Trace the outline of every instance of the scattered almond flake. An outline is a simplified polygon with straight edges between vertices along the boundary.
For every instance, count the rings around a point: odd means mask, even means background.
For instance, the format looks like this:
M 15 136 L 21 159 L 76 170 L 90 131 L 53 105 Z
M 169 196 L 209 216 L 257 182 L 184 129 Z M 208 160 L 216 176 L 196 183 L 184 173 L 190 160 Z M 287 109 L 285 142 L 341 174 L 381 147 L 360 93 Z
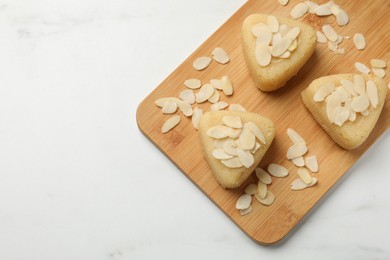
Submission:
M 339 126 L 341 126 L 348 120 L 350 112 L 350 110 L 351 109 L 340 106 L 338 106 L 333 110 L 331 115 L 333 123 Z
M 264 67 L 270 64 L 272 56 L 271 55 L 270 50 L 268 44 L 265 44 L 261 43 L 256 46 L 255 53 L 256 60 L 259 65 Z
M 213 144 L 214 148 L 219 149 L 223 149 L 223 147 L 224 143 L 228 140 L 226 139 L 215 139 L 213 142 Z
M 297 38 L 300 33 L 300 27 L 296 27 L 298 26 L 292 28 L 286 33 L 286 37 L 290 38 L 293 41 Z M 289 47 L 291 45 L 290 43 Z
M 229 159 L 233 158 L 233 156 L 228 154 L 224 151 L 225 150 L 220 148 L 218 149 L 214 149 L 212 152 L 212 156 L 217 159 L 223 160 L 225 159 Z
M 368 109 L 370 102 L 367 96 L 365 95 L 361 95 L 359 96 L 355 96 L 352 101 L 351 106 L 352 110 L 356 112 L 362 112 Z
M 192 119 L 191 117 L 192 123 L 193 125 L 196 130 L 198 129 L 199 122 L 201 118 L 203 115 L 203 109 L 198 109 L 200 108 L 195 107 L 193 111 Z
M 332 51 L 333 52 L 335 52 L 338 48 L 337 44 L 334 43 L 329 41 L 328 44 L 328 49 Z
M 211 111 L 217 111 L 222 110 L 227 107 L 228 107 L 228 103 L 224 101 L 220 101 L 216 103 L 215 103 L 210 107 Z
M 230 60 L 230 58 L 228 54 L 227 54 L 225 50 L 220 47 L 218 47 L 213 50 L 212 55 L 215 61 L 221 64 L 225 64 L 229 62 Z
M 288 170 L 288 169 L 282 166 L 277 164 L 272 163 L 268 165 L 268 170 L 269 174 L 270 174 L 275 177 L 282 178 L 288 176 L 289 171 Z
M 267 185 L 272 183 L 272 179 L 268 172 L 267 172 L 261 168 L 256 168 L 255 170 L 257 178 L 262 182 Z
M 337 41 L 338 37 L 338 35 L 332 27 L 328 24 L 327 24 L 323 26 L 322 25 L 322 29 L 324 33 L 324 34 L 328 40 L 333 42 Z
M 165 98 L 160 98 L 156 100 L 155 101 L 156 106 L 160 107 L 160 108 L 164 107 L 165 103 L 169 101 L 173 101 L 177 103 L 181 102 L 181 100 L 177 98 L 173 97 L 163 97 Z
M 237 138 L 238 138 L 241 132 L 241 129 L 236 129 L 230 128 L 229 133 L 228 133 L 230 138 L 236 139 Z
M 282 39 L 282 35 L 279 31 L 278 33 L 275 33 L 272 38 L 271 45 L 275 45 L 276 43 Z
M 214 93 L 215 89 L 212 85 L 207 83 L 208 84 L 203 85 L 200 89 L 195 95 L 196 103 L 202 103 L 208 100 Z
M 225 152 L 229 154 L 234 156 L 238 156 L 237 151 L 237 145 L 232 141 L 234 140 L 228 140 L 223 144 L 223 148 Z
M 281 24 L 279 28 L 279 31 L 282 36 L 284 36 L 288 31 L 288 26 L 285 24 Z
M 289 0 L 278 0 L 280 4 L 284 6 L 288 4 Z
M 333 122 L 332 115 L 334 109 L 340 106 L 341 106 L 341 102 L 338 96 L 332 94 L 326 98 L 326 113 L 328 118 L 331 123 Z
M 256 138 L 254 134 L 246 127 L 243 127 L 240 135 L 239 136 L 239 145 L 241 149 L 246 150 L 250 150 L 254 147 L 256 142 L 255 138 Z
M 384 60 L 378 59 L 372 59 L 370 62 L 371 66 L 374 68 L 386 68 L 386 62 Z
M 184 84 L 187 88 L 192 89 L 199 89 L 201 86 L 201 81 L 198 79 L 189 79 L 185 81 Z
M 255 145 L 255 146 L 250 152 L 253 154 L 255 154 L 257 151 L 261 146 L 257 141 Z
M 266 184 L 259 180 L 258 183 L 257 188 L 257 192 L 254 194 L 257 194 L 259 198 L 264 199 L 266 197 L 267 193 L 267 184 Z
M 211 81 L 210 79 L 210 83 L 215 89 L 219 90 L 222 90 L 222 83 L 220 79 L 212 79 Z
M 313 100 L 317 102 L 321 102 L 322 101 L 335 90 L 335 85 L 332 83 L 324 83 L 318 88 L 314 96 L 313 95 Z
M 305 162 L 302 156 L 294 158 L 291 160 L 295 166 L 299 167 L 303 167 L 305 166 Z
M 244 107 L 242 105 L 238 104 L 232 104 L 229 106 L 229 110 L 232 111 L 244 111 L 244 112 L 246 111 Z
M 344 55 L 345 53 L 345 49 L 344 48 L 340 48 L 338 49 L 337 49 L 333 52 L 336 54 L 340 55 Z
M 213 104 L 218 102 L 220 98 L 220 96 L 219 92 L 215 90 L 213 94 L 209 99 L 208 97 L 208 101 L 211 103 L 213 103 Z
M 312 176 L 312 181 L 310 185 L 306 185 L 300 178 L 295 180 L 291 183 L 291 189 L 294 190 L 302 190 L 306 188 L 314 186 L 318 182 L 317 178 L 313 177 Z
M 320 43 L 327 43 L 327 41 L 328 41 L 326 37 L 322 32 L 318 31 L 316 32 L 317 36 L 317 42 Z
M 366 83 L 366 89 L 367 95 L 371 104 L 371 105 L 373 108 L 377 108 L 379 102 L 378 99 L 378 90 L 376 85 L 374 81 L 370 80 L 369 79 Z
M 246 209 L 241 210 L 243 209 L 240 210 L 240 215 L 243 216 L 248 214 L 252 212 L 252 207 L 250 206 Z
M 279 31 L 279 22 L 277 18 L 278 17 L 272 16 L 274 15 L 269 15 L 267 18 L 267 23 L 271 31 L 271 32 L 275 33 Z
M 251 183 L 253 184 L 249 184 L 245 189 L 245 193 L 249 195 L 253 195 L 257 193 L 258 193 L 258 188 L 257 184 Z
M 337 95 L 338 95 L 339 99 L 342 103 L 345 103 L 347 99 L 351 97 L 351 95 L 348 91 L 347 92 L 343 86 L 338 86 L 332 94 Z
M 341 9 L 339 9 L 339 11 L 336 15 L 335 13 L 337 24 L 340 26 L 344 26 L 348 24 L 349 22 L 349 17 L 347 13 L 345 11 Z
M 287 159 L 291 160 L 291 159 L 302 156 L 307 153 L 308 149 L 306 145 L 300 144 L 295 144 L 289 148 L 286 155 L 287 157 Z
M 230 128 L 226 126 L 221 125 L 217 125 L 212 127 L 207 130 L 207 134 L 208 136 L 216 139 L 220 139 L 228 137 L 229 135 Z
M 179 103 L 178 104 L 179 108 L 182 113 L 187 117 L 192 116 L 193 112 L 192 105 L 187 102 L 181 102 Z
M 220 161 L 227 167 L 230 168 L 239 168 L 243 166 L 239 158 L 237 157 L 232 157 L 234 158 L 223 160 Z
M 228 76 L 223 76 L 221 79 L 222 89 L 223 93 L 227 96 L 231 96 L 233 93 L 233 86 L 231 81 Z
M 360 95 L 364 95 L 365 93 L 366 85 L 365 87 L 365 82 L 364 78 L 360 75 L 355 75 L 354 78 L 354 90 Z
M 249 168 L 253 165 L 254 161 L 254 158 L 250 151 L 245 151 L 241 149 L 237 149 L 237 153 L 238 157 L 245 168 Z
M 319 16 L 327 16 L 332 14 L 332 12 L 329 7 L 325 4 L 321 5 L 319 5 L 315 10 L 315 14 Z
M 355 64 L 354 64 L 356 69 L 360 72 L 364 74 L 368 74 L 370 73 L 370 69 L 365 65 L 359 62 L 355 62 Z
M 318 168 L 318 163 L 317 158 L 314 154 L 313 156 L 308 156 L 305 158 L 306 166 L 311 172 L 316 173 L 317 173 L 319 169 Z
M 346 80 L 344 79 L 340 81 L 341 84 L 347 92 L 349 92 L 352 96 L 356 96 L 357 94 L 355 90 L 354 89 L 354 83 L 349 80 Z
M 315 14 L 315 10 L 319 5 L 317 3 L 310 1 L 306 1 L 304 2 L 308 7 L 308 12 L 312 14 Z
M 338 39 L 334 42 L 337 46 L 338 45 L 342 42 L 343 38 L 342 36 L 338 35 Z
M 293 51 L 298 47 L 298 42 L 296 38 L 292 43 L 288 49 L 288 51 L 292 52 Z
M 175 102 L 172 100 L 167 100 L 169 101 L 165 102 L 164 106 L 162 108 L 162 112 L 165 114 L 172 114 L 176 112 L 178 107 L 176 102 Z
M 246 124 L 245 122 L 245 127 L 251 131 L 252 133 L 258 140 L 264 144 L 266 144 L 266 140 L 262 131 L 261 130 L 255 123 L 251 122 L 247 122 Z
M 170 131 L 172 129 L 177 125 L 180 123 L 180 116 L 176 115 L 171 117 L 167 120 L 164 123 L 161 130 L 163 132 L 161 133 L 166 133 Z
M 179 98 L 186 102 L 188 102 L 190 104 L 194 104 L 195 102 L 195 96 L 193 90 L 189 89 L 185 90 L 184 90 L 179 94 Z
M 333 15 L 336 16 L 340 13 L 341 9 L 338 5 L 337 5 L 333 3 L 335 2 L 331 1 L 327 3 L 327 5 Z
M 254 196 L 260 203 L 264 205 L 269 206 L 275 201 L 275 196 L 271 191 L 267 190 L 267 193 L 265 198 L 263 199 L 260 198 L 258 194 L 255 194 Z
M 194 70 L 195 69 L 199 71 L 206 69 L 210 64 L 212 60 L 210 57 L 203 56 L 205 57 L 200 57 L 196 59 L 193 63 Z
M 297 173 L 300 178 L 306 185 L 310 185 L 312 182 L 312 178 L 308 171 L 304 168 L 300 167 L 299 169 L 298 167 Z
M 303 16 L 308 12 L 308 8 L 310 8 L 304 3 L 298 3 L 298 4 L 294 6 L 290 13 L 290 14 L 294 20 L 295 19 L 299 18 Z
M 297 145 L 305 145 L 306 147 L 306 143 L 305 141 L 294 129 L 290 128 L 288 128 L 287 131 L 287 133 L 292 142 Z
M 288 49 L 292 42 L 292 39 L 288 37 L 283 37 L 282 39 L 273 46 L 271 47 L 270 51 L 272 55 L 272 56 L 277 57 L 281 55 L 288 50 Z
M 379 77 L 384 78 L 386 74 L 386 71 L 385 70 L 381 68 L 377 68 L 373 67 L 372 70 L 374 74 L 375 75 Z
M 261 43 L 260 42 L 268 45 L 271 42 L 272 38 L 272 33 L 268 25 L 261 23 L 260 23 L 252 26 L 251 30 L 252 34 L 256 37 L 259 43 Z
M 353 41 L 355 45 L 358 50 L 361 50 L 365 49 L 366 45 L 366 41 L 364 35 L 360 33 L 356 33 L 353 38 Z
M 351 106 L 352 100 L 351 98 L 346 101 L 344 106 L 347 108 L 349 108 L 350 112 L 350 114 L 348 120 L 352 122 L 356 120 L 356 112 L 352 110 Z
M 224 124 L 229 127 L 236 128 L 242 128 L 243 126 L 240 116 L 223 116 L 222 119 L 223 124 Z
M 242 210 L 249 208 L 251 204 L 252 200 L 252 199 L 251 195 L 246 194 L 242 194 L 238 199 L 236 203 L 236 208 Z

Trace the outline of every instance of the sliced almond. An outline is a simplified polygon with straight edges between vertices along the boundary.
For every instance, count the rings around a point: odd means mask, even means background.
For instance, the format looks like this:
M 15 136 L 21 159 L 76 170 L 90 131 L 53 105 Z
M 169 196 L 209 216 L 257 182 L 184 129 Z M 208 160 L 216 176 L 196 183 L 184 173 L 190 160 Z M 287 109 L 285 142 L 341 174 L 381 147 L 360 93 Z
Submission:
M 333 93 L 334 95 L 338 95 L 339 98 L 342 103 L 346 102 L 347 99 L 351 97 L 351 94 L 342 86 L 338 86 L 340 87 L 337 87 Z
M 293 19 L 296 19 L 301 17 L 305 15 L 308 11 L 308 6 L 304 3 L 298 3 L 298 4 L 294 6 L 290 13 Z
M 210 83 L 215 89 L 219 90 L 222 90 L 223 89 L 222 87 L 222 83 L 220 79 L 212 79 L 211 81 L 210 79 Z
M 286 36 L 284 35 L 288 32 L 289 28 L 286 24 L 281 24 L 279 27 L 279 31 L 281 35 L 282 36 Z
M 272 55 L 272 56 L 277 57 L 281 55 L 288 50 L 288 49 L 292 43 L 293 40 L 289 37 L 285 36 L 287 37 L 284 37 L 278 42 L 273 46 L 271 47 L 270 51 Z
M 305 166 L 305 162 L 303 157 L 301 156 L 299 157 L 294 158 L 291 160 L 295 166 L 299 167 L 303 167 Z
M 302 156 L 307 153 L 308 149 L 306 145 L 299 144 L 295 144 L 289 148 L 287 152 L 287 159 L 291 160 L 291 159 Z
M 255 123 L 251 122 L 247 122 L 246 124 L 245 122 L 245 127 L 251 131 L 252 133 L 261 143 L 266 144 L 266 140 L 262 131 L 261 130 Z
M 328 49 L 332 51 L 333 52 L 335 52 L 338 48 L 337 44 L 333 42 L 329 41 L 328 42 Z
M 183 102 L 179 99 L 174 97 L 163 97 L 165 98 L 160 98 L 156 100 L 155 101 L 156 106 L 161 107 L 159 108 L 165 107 L 163 106 L 167 103 L 165 102 L 172 101 L 173 101 L 177 103 Z
M 278 0 L 280 4 L 284 6 L 288 4 L 289 0 Z
M 372 70 L 374 74 L 375 75 L 379 77 L 384 78 L 386 74 L 386 71 L 385 70 L 381 68 L 377 68 L 373 67 Z
M 185 81 L 184 84 L 187 88 L 192 89 L 199 89 L 201 86 L 201 81 L 198 79 L 189 79 Z
M 245 168 L 249 168 L 253 165 L 254 161 L 254 158 L 251 152 L 249 151 L 245 151 L 241 149 L 237 149 L 237 153 L 238 157 Z
M 162 112 L 165 114 L 172 114 L 176 112 L 178 107 L 176 102 L 172 101 L 174 100 L 170 100 L 166 102 L 162 108 Z
M 195 107 L 193 111 L 193 114 L 191 118 L 192 122 L 193 125 L 195 129 L 198 129 L 199 122 L 201 118 L 203 115 L 203 109 L 198 109 L 200 108 Z
M 228 54 L 227 54 L 225 50 L 220 47 L 218 47 L 213 50 L 212 55 L 215 61 L 221 64 L 225 64 L 229 62 L 230 60 L 230 58 Z
M 257 193 L 258 193 L 258 185 L 253 183 L 251 184 L 250 184 L 246 187 L 244 192 L 249 195 L 253 195 Z
M 182 113 L 187 117 L 189 117 L 193 115 L 193 110 L 191 104 L 190 104 L 187 102 L 181 102 L 179 103 L 178 104 L 179 108 Z
M 353 41 L 355 45 L 358 50 L 361 50 L 365 49 L 366 45 L 366 41 L 364 35 L 360 33 L 356 33 L 353 38 Z
M 359 62 L 355 62 L 355 64 L 354 64 L 356 69 L 360 72 L 364 74 L 368 74 L 370 73 L 370 69 L 365 65 Z
M 227 96 L 229 96 L 233 94 L 233 86 L 231 81 L 228 76 L 223 76 L 221 79 L 222 89 L 223 93 Z
M 234 158 L 223 160 L 220 161 L 227 167 L 230 168 L 239 168 L 243 166 L 239 158 L 237 157 L 232 157 Z
M 240 211 L 240 215 L 243 216 L 248 214 L 252 212 L 252 208 L 250 205 L 247 209 L 239 210 Z
M 189 103 L 190 104 L 194 104 L 195 102 L 195 95 L 193 91 L 194 90 L 188 89 L 186 90 L 182 90 L 184 91 L 180 92 L 179 97 L 181 99 L 184 101 Z
M 236 208 L 242 210 L 249 208 L 251 204 L 252 200 L 252 199 L 251 195 L 246 194 L 242 194 L 238 199 L 236 203 Z
M 255 135 L 247 127 L 243 127 L 242 130 L 241 134 L 239 136 L 239 145 L 241 149 L 246 150 L 250 150 L 254 147 L 256 142 Z
M 261 146 L 257 141 L 255 145 L 255 146 L 250 152 L 253 154 L 255 154 L 257 151 Z
M 272 39 L 272 33 L 268 25 L 261 23 L 257 24 L 255 24 L 251 29 L 252 34 L 259 40 L 259 42 L 263 43 L 268 45 L 271 41 Z
M 287 133 L 292 142 L 297 145 L 305 145 L 306 147 L 306 143 L 305 141 L 294 129 L 288 128 L 287 131 Z
M 274 33 L 275 33 L 279 31 L 279 23 L 278 18 L 272 15 L 269 15 L 267 18 L 267 22 L 268 26 L 273 34 Z
M 354 83 L 349 80 L 341 80 L 340 82 L 342 86 L 343 86 L 345 90 L 353 96 L 356 96 L 357 94 L 355 90 L 354 89 Z
M 339 9 L 339 11 L 336 15 L 335 13 L 337 24 L 340 26 L 344 26 L 348 24 L 349 22 L 349 17 L 347 13 L 345 11 L 341 9 Z
M 240 116 L 223 116 L 222 119 L 223 124 L 225 124 L 227 126 L 234 128 L 242 128 L 243 126 Z
M 302 190 L 306 188 L 314 186 L 318 182 L 317 178 L 313 177 L 312 180 L 311 184 L 308 185 L 303 182 L 300 178 L 295 180 L 291 183 L 291 189 L 294 190 Z
M 370 80 L 366 82 L 367 90 L 366 88 L 368 98 L 373 108 L 377 108 L 379 102 L 378 99 L 378 90 L 376 85 L 374 81 Z
M 272 163 L 268 165 L 268 170 L 269 174 L 270 174 L 275 177 L 282 178 L 288 176 L 289 171 L 288 170 L 288 169 L 282 166 L 277 164 Z
M 292 43 L 288 49 L 288 51 L 292 52 L 293 51 L 298 47 L 298 42 L 296 38 Z
M 332 83 L 324 83 L 318 88 L 314 96 L 313 95 L 313 100 L 317 102 L 321 102 L 322 101 L 335 90 L 335 85 Z
M 259 65 L 264 67 L 270 64 L 272 56 L 268 45 L 269 44 L 261 43 L 256 46 L 255 53 L 256 60 Z
M 256 168 L 255 170 L 257 178 L 262 182 L 267 185 L 272 183 L 272 179 L 269 173 L 264 170 L 261 168 Z
M 229 136 L 230 127 L 225 126 L 221 125 L 217 125 L 217 126 L 212 127 L 207 130 L 207 134 L 208 136 L 216 139 L 220 139 L 225 138 Z
M 365 93 L 366 85 L 365 87 L 365 82 L 364 78 L 360 75 L 355 75 L 354 78 L 354 90 L 360 95 L 364 95 Z
M 335 50 L 334 53 L 338 55 L 344 55 L 345 53 L 345 49 L 343 48 L 339 48 Z
M 229 137 L 233 139 L 234 139 L 238 138 L 241 133 L 241 129 L 239 128 L 230 128 L 229 133 Z
M 237 149 L 238 151 L 237 145 L 232 141 L 234 140 L 228 140 L 223 144 L 223 148 L 226 153 L 234 156 L 238 156 Z
M 171 117 L 167 120 L 164 123 L 161 130 L 163 132 L 161 133 L 166 133 L 170 131 L 172 129 L 177 125 L 180 123 L 180 116 L 176 115 Z
M 301 180 L 307 185 L 311 184 L 312 182 L 312 178 L 308 171 L 304 168 L 300 167 L 299 169 L 298 167 L 297 173 Z
M 229 110 L 232 111 L 246 111 L 246 110 L 242 105 L 238 104 L 232 104 L 229 106 Z
M 356 112 L 362 112 L 368 109 L 370 102 L 367 96 L 365 95 L 362 95 L 354 97 L 351 104 L 351 108 Z
M 328 24 L 327 24 L 323 26 L 322 25 L 322 29 L 325 35 L 328 40 L 333 42 L 337 41 L 338 37 L 338 35 L 334 29 Z
M 312 14 L 315 14 L 315 10 L 319 5 L 317 3 L 310 1 L 306 1 L 304 2 L 308 7 L 308 12 Z
M 193 67 L 197 70 L 200 71 L 206 69 L 210 64 L 212 60 L 210 57 L 209 57 L 203 56 L 205 57 L 200 57 L 196 59 L 193 63 Z
M 313 156 L 309 156 L 305 158 L 306 166 L 311 172 L 316 173 L 317 173 L 319 169 L 318 164 L 317 158 L 314 154 Z
M 264 199 L 266 197 L 267 193 L 267 184 L 266 184 L 259 180 L 258 183 L 257 188 L 257 192 L 254 194 L 257 194 L 259 198 Z
M 339 97 L 340 96 L 331 94 L 331 95 L 327 97 L 326 102 L 326 110 L 327 116 L 330 122 L 333 122 L 333 110 L 340 106 L 341 106 L 341 102 Z
M 218 101 L 220 102 L 215 103 L 210 107 L 211 111 L 217 111 L 222 110 L 227 107 L 229 106 L 227 102 L 223 101 Z
M 257 200 L 262 204 L 266 206 L 268 206 L 272 205 L 275 200 L 275 196 L 271 191 L 267 190 L 267 193 L 265 198 L 263 199 L 260 198 L 258 194 L 256 194 L 254 195 Z
M 385 61 L 380 59 L 372 59 L 370 62 L 371 66 L 375 68 L 386 68 L 386 66 L 387 66 Z
M 208 99 L 209 102 L 213 104 L 218 102 L 220 98 L 220 95 L 218 91 L 216 89 L 213 94 Z
M 229 159 L 233 158 L 233 156 L 228 154 L 223 150 L 225 149 L 215 149 L 212 151 L 212 155 L 214 158 L 222 160 Z
M 226 138 L 224 139 L 215 139 L 213 142 L 213 144 L 214 148 L 219 149 L 223 149 L 223 146 L 228 139 Z
M 332 14 L 332 12 L 329 7 L 325 4 L 321 4 L 323 5 L 319 5 L 315 10 L 315 14 L 319 16 L 327 16 Z

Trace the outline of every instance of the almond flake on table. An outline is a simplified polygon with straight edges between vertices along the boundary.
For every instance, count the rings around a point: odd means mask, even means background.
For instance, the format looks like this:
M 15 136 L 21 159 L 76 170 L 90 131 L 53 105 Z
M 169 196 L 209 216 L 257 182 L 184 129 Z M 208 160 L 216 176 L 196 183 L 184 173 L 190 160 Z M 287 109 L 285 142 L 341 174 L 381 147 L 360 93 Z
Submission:
M 187 88 L 192 89 L 199 89 L 202 85 L 201 86 L 201 81 L 198 79 L 189 79 L 185 81 L 184 84 Z
M 288 176 L 289 170 L 284 167 L 280 165 L 272 163 L 270 165 L 269 163 L 268 170 L 269 174 L 270 174 L 275 177 L 282 178 Z
M 193 63 L 193 67 L 197 70 L 200 71 L 205 69 L 209 66 L 212 61 L 213 60 L 209 57 L 205 56 L 197 58 Z
M 295 19 L 299 18 L 303 16 L 308 12 L 308 8 L 310 8 L 304 3 L 298 3 L 298 4 L 294 6 L 290 13 L 291 17 L 292 15 L 293 19 Z
M 280 4 L 284 6 L 288 4 L 289 0 L 278 0 Z
M 230 58 L 228 54 L 227 54 L 225 50 L 220 47 L 218 47 L 213 50 L 212 55 L 215 61 L 221 64 L 225 64 L 229 62 L 230 60 Z
M 170 131 L 172 129 L 177 125 L 180 123 L 180 116 L 176 115 L 171 117 L 167 120 L 164 123 L 161 130 L 163 132 L 161 133 L 166 133 Z
M 355 45 L 358 50 L 364 50 L 366 46 L 366 41 L 364 35 L 360 33 L 356 33 L 353 38 L 353 41 Z
M 355 64 L 354 64 L 356 69 L 360 72 L 364 74 L 368 74 L 370 73 L 370 69 L 365 65 L 364 64 L 359 62 L 355 62 Z
M 305 158 L 306 166 L 311 172 L 316 173 L 317 173 L 319 169 L 318 168 L 318 162 L 316 156 L 312 155 L 314 156 L 309 156 Z

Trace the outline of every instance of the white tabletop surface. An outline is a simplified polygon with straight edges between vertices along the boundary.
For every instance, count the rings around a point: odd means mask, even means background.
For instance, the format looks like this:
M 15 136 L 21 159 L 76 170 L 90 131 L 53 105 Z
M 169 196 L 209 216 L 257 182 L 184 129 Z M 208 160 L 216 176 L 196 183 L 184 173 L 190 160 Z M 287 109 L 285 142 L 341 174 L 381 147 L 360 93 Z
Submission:
M 0 260 L 138 259 L 390 259 L 389 237 L 390 233 L 390 133 L 385 133 L 283 242 L 275 246 L 265 247 L 253 242 L 205 196 L 157 149 L 140 133 L 135 120 L 136 108 L 141 101 L 193 51 L 243 4 L 245 0 L 168 0 L 0 0 Z

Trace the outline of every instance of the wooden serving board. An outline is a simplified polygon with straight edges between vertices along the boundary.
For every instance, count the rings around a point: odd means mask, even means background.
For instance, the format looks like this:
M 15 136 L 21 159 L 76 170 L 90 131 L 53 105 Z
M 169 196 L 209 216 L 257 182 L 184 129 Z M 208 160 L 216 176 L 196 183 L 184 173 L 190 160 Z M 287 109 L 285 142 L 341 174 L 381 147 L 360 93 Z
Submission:
M 349 169 L 359 158 L 390 126 L 390 97 L 388 93 L 382 113 L 376 126 L 366 142 L 357 149 L 348 151 L 337 146 L 316 122 L 301 101 L 300 93 L 313 80 L 324 75 L 344 73 L 357 73 L 354 64 L 357 60 L 367 65 L 372 58 L 382 58 L 390 65 L 390 6 L 387 0 L 363 1 L 335 1 L 350 15 L 350 23 L 344 27 L 337 26 L 334 16 L 323 17 L 307 14 L 301 19 L 319 30 L 323 24 L 330 23 L 340 35 L 349 35 L 351 39 L 342 41 L 341 46 L 346 49 L 346 55 L 335 55 L 328 49 L 326 44 L 318 44 L 315 52 L 307 64 L 280 90 L 270 93 L 263 93 L 254 86 L 243 58 L 240 39 L 240 31 L 243 20 L 249 15 L 255 13 L 265 13 L 288 18 L 293 5 L 303 1 L 292 1 L 286 6 L 281 6 L 278 1 L 250 0 L 192 54 L 148 96 L 140 104 L 137 111 L 137 121 L 140 129 L 148 139 L 152 142 L 217 206 L 239 227 L 255 241 L 262 244 L 272 244 L 281 240 Z M 183 84 L 186 79 L 197 78 L 205 83 L 214 78 L 219 78 L 228 74 L 234 85 L 234 95 L 229 98 L 222 94 L 220 99 L 230 104 L 237 103 L 243 105 L 247 111 L 256 112 L 273 120 L 276 127 L 276 137 L 271 147 L 259 165 L 264 168 L 270 163 L 278 163 L 288 168 L 291 172 L 287 178 L 273 178 L 273 183 L 268 187 L 276 196 L 275 203 L 267 208 L 256 201 L 252 202 L 253 212 L 243 217 L 235 208 L 236 201 L 248 183 L 256 183 L 256 176 L 252 175 L 247 182 L 238 189 L 232 190 L 223 189 L 216 181 L 202 153 L 201 146 L 197 131 L 192 126 L 191 119 L 178 112 L 181 116 L 181 123 L 165 135 L 161 131 L 162 124 L 171 115 L 163 115 L 160 109 L 153 102 L 160 97 L 177 97 L 182 90 L 186 89 Z M 317 155 L 321 170 L 316 175 L 319 182 L 316 186 L 302 191 L 292 191 L 289 184 L 297 178 L 296 167 L 286 159 L 286 152 L 291 143 L 286 133 L 287 128 L 292 128 L 302 135 L 308 144 L 309 151 L 308 155 Z M 200 72 L 193 69 L 192 63 L 197 57 L 211 55 L 212 50 L 219 46 L 224 48 L 231 57 L 230 63 L 223 65 L 214 62 L 206 69 Z M 357 32 L 364 33 L 368 44 L 364 51 L 359 51 L 354 47 L 352 37 Z M 196 105 L 209 112 L 211 103 Z M 385 76 L 386 83 L 390 81 L 390 75 Z M 316 1 L 322 4 L 326 1 Z

